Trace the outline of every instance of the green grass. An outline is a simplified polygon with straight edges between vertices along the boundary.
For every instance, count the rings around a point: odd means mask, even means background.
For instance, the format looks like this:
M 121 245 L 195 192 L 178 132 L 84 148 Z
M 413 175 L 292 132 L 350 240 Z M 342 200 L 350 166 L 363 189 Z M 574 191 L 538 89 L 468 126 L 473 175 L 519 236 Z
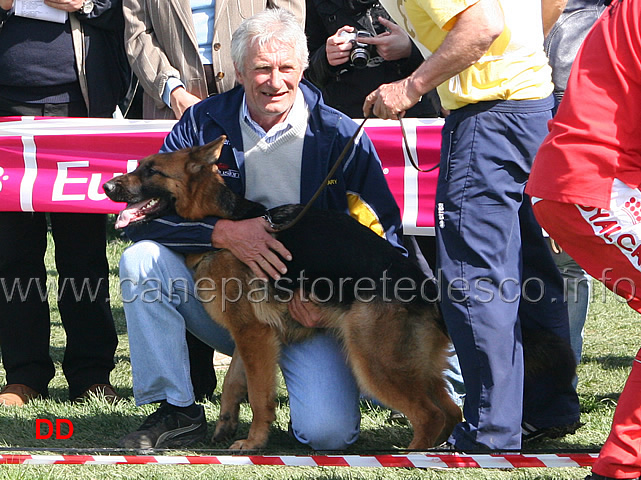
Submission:
M 68 400 L 67 386 L 60 365 L 66 340 L 55 301 L 51 300 L 52 320 L 51 352 L 58 371 L 50 386 L 51 398 L 32 402 L 23 408 L 0 408 L 0 444 L 1 454 L 37 449 L 34 453 L 75 453 L 79 448 L 83 454 L 93 449 L 97 454 L 106 448 L 115 448 L 119 437 L 137 428 L 144 418 L 154 410 L 155 406 L 136 407 L 133 400 L 126 328 L 118 284 L 117 261 L 127 244 L 111 231 L 109 245 L 112 305 L 119 337 L 115 369 L 112 374 L 112 383 L 127 400 L 113 407 L 98 398 L 81 405 L 71 404 Z M 128 465 L 115 466 L 65 465 L 0 465 L 0 477 L 11 479 L 53 478 L 58 479 L 180 479 L 189 478 L 228 479 L 317 479 L 322 480 L 383 479 L 391 480 L 438 479 L 583 479 L 590 469 L 578 468 L 491 470 L 485 469 L 429 470 L 390 468 L 231 466 L 184 466 Z M 584 426 L 575 434 L 559 440 L 547 440 L 532 446 L 536 449 L 566 451 L 573 449 L 588 449 L 597 451 L 607 436 L 615 406 L 638 348 L 641 330 L 638 315 L 596 282 L 585 334 L 584 357 L 579 369 L 579 390 Z M 411 441 L 410 427 L 386 423 L 388 411 L 363 402 L 362 437 L 347 454 L 364 454 L 401 448 Z M 288 408 L 286 392 L 281 382 L 278 393 L 277 419 L 272 428 L 269 447 L 264 453 L 276 455 L 304 455 L 310 452 L 293 441 L 287 434 Z M 73 421 L 74 435 L 68 440 L 36 439 L 35 421 L 39 418 L 55 419 L 64 418 Z M 227 444 L 206 443 L 189 452 L 159 452 L 165 454 L 222 454 Z M 219 408 L 217 399 L 204 404 L 212 433 Z M 242 405 L 240 435 L 248 430 L 251 414 L 248 405 Z M 55 283 L 52 244 L 46 258 L 52 279 Z M 4 384 L 4 372 L 0 367 L 0 384 Z M 219 371 L 219 386 L 225 372 Z

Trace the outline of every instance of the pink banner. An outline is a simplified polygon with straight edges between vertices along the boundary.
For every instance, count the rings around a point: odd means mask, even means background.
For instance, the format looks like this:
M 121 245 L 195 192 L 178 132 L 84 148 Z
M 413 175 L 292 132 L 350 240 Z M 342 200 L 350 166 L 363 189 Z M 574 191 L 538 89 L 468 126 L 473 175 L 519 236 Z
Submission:
M 4 211 L 36 211 L 59 212 L 116 213 L 124 206 L 113 202 L 104 195 L 102 184 L 113 177 L 135 169 L 138 159 L 158 151 L 164 138 L 175 122 L 158 120 L 151 121 L 137 120 L 11 117 L 0 117 L 0 209 Z M 380 156 L 388 183 L 402 211 L 405 231 L 410 234 L 433 234 L 434 194 L 438 170 L 428 173 L 421 173 L 414 169 L 405 154 L 399 124 L 395 121 L 368 120 L 365 130 L 374 143 Z M 441 120 L 408 119 L 403 122 L 413 156 L 424 170 L 439 162 Z

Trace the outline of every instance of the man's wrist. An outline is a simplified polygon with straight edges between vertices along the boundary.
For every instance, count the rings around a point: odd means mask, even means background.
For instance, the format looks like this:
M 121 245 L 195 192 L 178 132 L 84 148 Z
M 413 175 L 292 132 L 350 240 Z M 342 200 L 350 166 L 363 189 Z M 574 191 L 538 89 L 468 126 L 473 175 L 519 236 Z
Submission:
M 423 83 L 420 78 L 413 74 L 407 78 L 407 94 L 409 98 L 421 100 L 420 99 L 423 95 L 429 91 L 429 89 L 425 89 Z

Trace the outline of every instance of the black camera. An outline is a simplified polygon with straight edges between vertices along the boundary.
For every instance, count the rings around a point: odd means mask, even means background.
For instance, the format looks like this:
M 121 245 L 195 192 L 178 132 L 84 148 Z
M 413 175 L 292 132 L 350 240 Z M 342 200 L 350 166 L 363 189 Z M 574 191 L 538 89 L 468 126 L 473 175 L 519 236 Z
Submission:
M 359 30 L 354 32 L 349 32 L 345 31 L 341 32 L 341 36 L 346 38 L 351 42 L 352 46 L 350 53 L 350 63 L 356 68 L 366 68 L 371 58 L 377 56 L 377 54 L 375 46 L 359 42 L 357 37 L 374 37 L 370 32 L 363 30 Z

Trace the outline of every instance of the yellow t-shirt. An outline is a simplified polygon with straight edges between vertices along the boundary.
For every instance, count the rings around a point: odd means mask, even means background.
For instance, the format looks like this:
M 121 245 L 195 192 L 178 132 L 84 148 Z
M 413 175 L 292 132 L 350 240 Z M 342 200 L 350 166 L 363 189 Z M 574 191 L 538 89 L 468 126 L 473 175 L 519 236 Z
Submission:
M 437 89 L 444 107 L 448 109 L 456 109 L 471 103 L 492 100 L 522 100 L 547 98 L 552 92 L 551 70 L 543 48 L 543 38 L 540 0 L 499 0 L 504 13 L 505 28 L 502 34 L 494 41 L 489 50 L 478 62 L 441 85 Z M 402 3 L 419 41 L 431 52 L 436 51 L 456 21 L 456 16 L 479 0 L 398 0 Z

